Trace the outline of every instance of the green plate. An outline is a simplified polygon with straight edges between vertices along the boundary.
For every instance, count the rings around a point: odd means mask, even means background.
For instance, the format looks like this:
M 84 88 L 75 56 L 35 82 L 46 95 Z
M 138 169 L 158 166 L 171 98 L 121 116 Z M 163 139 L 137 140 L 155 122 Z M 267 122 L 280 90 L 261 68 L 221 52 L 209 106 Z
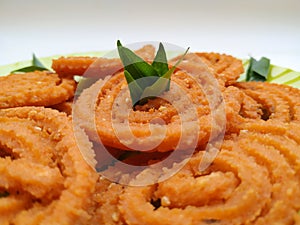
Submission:
M 271 65 L 270 72 L 268 75 L 268 77 L 267 81 L 273 83 L 286 84 L 300 89 L 300 72 L 293 71 L 293 70 L 275 65 Z M 93 52 L 77 53 L 61 55 L 57 55 L 49 57 L 39 58 L 39 59 L 47 68 L 51 68 L 52 60 L 53 58 L 57 58 L 61 56 L 83 56 L 100 57 L 106 54 L 108 52 Z M 2 66 L 0 66 L 0 76 L 4 76 L 9 74 L 11 71 L 31 65 L 31 60 L 26 60 L 28 61 L 24 61 L 11 64 Z M 243 60 L 243 64 L 246 72 L 249 65 L 249 60 Z M 239 79 L 239 81 L 244 81 L 245 79 L 246 74 L 244 72 Z
M 269 73 L 267 79 L 268 82 L 273 83 L 284 84 L 289 85 L 293 87 L 298 88 L 300 89 L 300 72 L 297 72 L 290 69 L 271 64 Z M 241 76 L 239 79 L 239 81 L 244 81 L 246 76 L 246 72 L 249 65 L 249 60 L 243 60 L 243 64 L 245 71 Z

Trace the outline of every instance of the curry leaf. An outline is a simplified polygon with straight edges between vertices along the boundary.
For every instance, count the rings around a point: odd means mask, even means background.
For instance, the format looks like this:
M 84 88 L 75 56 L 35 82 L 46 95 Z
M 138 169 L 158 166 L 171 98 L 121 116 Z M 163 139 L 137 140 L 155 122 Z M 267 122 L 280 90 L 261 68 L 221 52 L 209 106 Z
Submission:
M 11 73 L 23 73 L 30 72 L 39 71 L 50 70 L 46 68 L 35 55 L 36 54 L 33 54 L 32 59 L 32 65 L 22 68 L 12 71 Z
M 154 60 L 152 64 L 150 65 L 128 48 L 122 46 L 121 42 L 118 39 L 117 44 L 119 55 L 124 66 L 124 73 L 126 80 L 128 84 L 133 106 L 137 104 L 141 105 L 147 102 L 148 99 L 161 95 L 164 91 L 168 91 L 170 86 L 170 82 L 171 76 L 174 72 L 179 63 L 180 63 L 189 50 L 189 47 L 186 51 L 174 66 L 169 70 L 166 54 L 164 47 L 162 43 L 159 44 L 159 48 L 157 52 Z
M 41 67 L 33 66 L 29 66 L 27 67 L 26 67 L 12 71 L 11 73 L 24 73 L 28 72 L 41 71 L 48 70 L 46 69 Z
M 165 91 L 168 91 L 170 86 L 170 80 L 171 76 L 174 72 L 176 68 L 182 61 L 187 53 L 189 49 L 189 47 L 185 52 L 172 68 L 166 72 L 163 76 L 159 77 L 156 82 L 152 85 L 144 89 L 142 96 L 141 94 L 141 99 L 151 97 L 156 97 L 160 95 Z
M 35 66 L 41 68 L 47 69 L 35 55 L 34 53 L 33 56 L 32 62 L 33 66 Z
M 250 60 L 249 66 L 246 75 L 246 81 L 266 81 L 269 73 L 270 67 L 270 61 L 268 58 L 264 57 L 263 57 L 258 61 L 251 57 Z
M 117 45 L 118 47 L 118 51 L 125 70 L 127 70 L 132 76 L 135 79 L 141 78 L 147 76 L 158 76 L 158 75 L 155 69 L 141 58 L 129 49 L 125 47 L 124 48 L 119 40 L 118 39 Z
M 129 86 L 130 95 L 131 95 L 132 102 L 134 105 L 139 101 L 140 97 L 143 92 L 142 88 L 141 88 L 137 82 L 127 70 L 125 70 L 124 73 L 126 80 Z
M 152 67 L 156 70 L 159 75 L 160 76 L 164 75 L 169 69 L 167 59 L 165 49 L 161 42 L 159 45 L 159 48 L 156 55 L 154 60 L 152 64 Z

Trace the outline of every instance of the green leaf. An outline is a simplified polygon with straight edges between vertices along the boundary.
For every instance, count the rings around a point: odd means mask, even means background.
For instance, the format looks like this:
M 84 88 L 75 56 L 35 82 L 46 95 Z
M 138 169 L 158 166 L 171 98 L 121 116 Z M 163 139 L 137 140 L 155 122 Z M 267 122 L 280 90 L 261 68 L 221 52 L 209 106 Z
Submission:
M 126 80 L 129 86 L 129 89 L 133 105 L 135 105 L 140 99 L 141 94 L 143 93 L 143 89 L 141 88 L 137 82 L 127 70 L 125 70 L 124 73 Z
M 152 97 L 156 97 L 160 95 L 165 91 L 168 91 L 170 86 L 170 80 L 171 76 L 174 72 L 176 68 L 182 61 L 187 53 L 189 49 L 189 47 L 185 52 L 172 68 L 166 72 L 163 76 L 159 77 L 157 81 L 152 85 L 144 89 L 142 96 L 141 94 L 141 99 L 146 98 Z
M 258 61 L 251 57 L 250 60 L 249 66 L 246 75 L 246 81 L 265 81 L 267 80 L 270 69 L 270 61 L 268 58 L 264 57 L 263 57 Z
M 169 69 L 167 60 L 166 53 L 164 47 L 162 43 L 160 43 L 159 46 L 159 48 L 156 55 L 154 60 L 152 64 L 152 67 L 156 70 L 159 75 L 160 76 L 164 75 Z
M 38 67 L 47 69 L 36 56 L 37 55 L 33 54 L 32 65 Z
M 165 91 L 168 91 L 170 86 L 170 79 L 175 70 L 178 65 L 182 60 L 187 53 L 189 49 L 189 47 L 186 51 L 174 66 L 169 70 L 166 54 L 164 47 L 162 43 L 159 44 L 159 48 L 157 52 L 154 60 L 151 65 L 146 62 L 129 49 L 122 46 L 121 42 L 118 39 L 117 43 L 118 51 L 122 62 L 124 66 L 124 74 L 128 83 L 133 105 L 134 106 L 137 104 L 143 105 L 150 98 L 156 97 L 160 95 Z
M 163 76 L 161 77 L 159 77 L 157 81 L 152 85 L 148 87 L 146 87 L 142 94 L 140 98 L 141 100 L 145 98 L 147 98 L 156 97 L 160 95 L 165 91 L 169 89 L 170 83 L 170 79 L 167 78 Z M 164 74 L 167 76 L 169 73 Z
M 26 67 L 12 71 L 10 72 L 13 73 L 24 73 L 28 72 L 41 71 L 48 70 L 42 67 L 33 66 L 29 66 L 27 67 Z
M 188 47 L 186 51 L 184 53 L 176 63 L 170 70 L 173 70 L 172 74 L 174 72 L 176 68 L 182 61 L 186 55 L 190 48 Z
M 41 71 L 48 70 L 40 61 L 35 55 L 36 54 L 33 54 L 32 59 L 32 65 L 30 66 L 24 67 L 10 72 L 13 73 L 24 73 L 28 72 Z
M 276 65 L 271 64 L 269 72 L 266 81 L 271 83 L 284 84 L 300 89 L 300 72 L 287 68 Z M 237 81 L 242 82 L 246 81 L 246 72 L 248 71 L 249 63 L 250 65 L 250 60 L 243 60 L 243 64 L 245 72 L 244 72 Z
M 158 74 L 154 68 L 133 52 L 129 49 L 125 47 L 124 48 L 119 40 L 118 40 L 117 44 L 118 48 L 118 51 L 125 70 L 127 70 L 135 80 L 146 76 L 158 76 Z

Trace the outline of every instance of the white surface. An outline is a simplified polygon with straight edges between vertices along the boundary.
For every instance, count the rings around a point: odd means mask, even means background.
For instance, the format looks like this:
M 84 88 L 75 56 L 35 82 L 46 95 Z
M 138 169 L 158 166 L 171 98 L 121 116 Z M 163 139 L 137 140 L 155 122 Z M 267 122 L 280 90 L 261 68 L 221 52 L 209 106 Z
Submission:
M 201 0 L 197 1 L 179 0 L 168 1 L 158 0 L 147 1 L 135 0 L 120 1 L 114 0 L 51 0 L 47 1 L 29 0 L 0 0 L 0 65 L 31 58 L 32 51 L 40 57 L 65 53 L 108 50 L 116 48 L 116 39 L 122 40 L 123 44 L 145 41 L 162 41 L 172 43 L 186 48 L 190 46 L 192 51 L 210 51 L 223 52 L 240 57 L 247 57 L 251 55 L 258 58 L 263 55 L 269 57 L 273 63 L 300 71 L 300 0 L 253 0 L 249 1 L 231 0 Z

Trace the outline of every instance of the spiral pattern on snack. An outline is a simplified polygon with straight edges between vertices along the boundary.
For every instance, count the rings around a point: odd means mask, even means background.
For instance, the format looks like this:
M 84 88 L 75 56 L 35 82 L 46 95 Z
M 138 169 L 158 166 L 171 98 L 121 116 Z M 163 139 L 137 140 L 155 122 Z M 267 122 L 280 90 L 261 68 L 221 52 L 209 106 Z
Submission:
M 245 124 L 244 129 L 238 134 L 226 139 L 220 152 L 211 166 L 202 172 L 198 171 L 203 152 L 194 155 L 184 168 L 171 178 L 155 185 L 144 187 L 125 187 L 102 180 L 99 185 L 102 189 L 102 196 L 98 201 L 98 209 L 94 219 L 98 221 L 105 221 L 111 224 L 124 224 L 128 225 L 143 224 L 235 224 L 295 224 L 299 219 L 298 211 L 300 210 L 300 156 L 299 152 L 300 136 L 300 127 L 298 123 L 285 123 L 279 122 L 275 124 L 271 121 L 263 122 L 259 121 Z M 108 201 L 113 204 L 108 208 Z
M 36 72 L 31 72 L 19 74 L 11 74 L 0 78 L 1 87 L 0 92 L 0 109 L 7 108 L 26 106 L 48 106 L 58 104 L 67 100 L 73 97 L 76 88 L 75 81 L 72 79 L 59 77 L 58 75 L 50 72 L 40 71 L 34 71 Z
M 87 164 L 83 157 L 93 158 L 93 154 L 91 148 L 91 144 L 83 132 L 80 138 L 75 139 L 70 119 L 66 115 L 55 110 L 38 107 L 22 107 L 9 109 L 0 110 L 0 192 L 2 196 L 0 198 L 0 223 L 3 224 L 44 224 L 87 224 L 91 217 L 91 211 L 93 204 L 91 198 L 93 194 L 97 178 L 97 174 L 91 166 Z M 85 156 L 81 154 L 85 152 Z

